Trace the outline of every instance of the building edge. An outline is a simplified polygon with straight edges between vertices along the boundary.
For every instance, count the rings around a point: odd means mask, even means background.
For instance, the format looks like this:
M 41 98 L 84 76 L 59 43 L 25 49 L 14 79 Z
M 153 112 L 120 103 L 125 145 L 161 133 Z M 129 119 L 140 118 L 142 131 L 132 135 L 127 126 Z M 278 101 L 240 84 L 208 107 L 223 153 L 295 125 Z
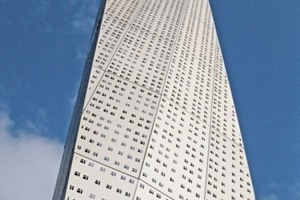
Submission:
M 93 61 L 98 37 L 100 32 L 102 21 L 103 16 L 106 3 L 106 0 L 100 0 L 99 7 L 90 41 L 89 52 L 86 59 L 79 89 L 71 120 L 69 127 L 68 133 L 64 147 L 64 150 L 61 162 L 52 200 L 63 200 L 65 197 L 66 189 L 72 162 L 75 145 L 78 132 L 81 116 L 83 110 L 86 93 L 88 83 Z
M 235 105 L 235 99 L 233 93 L 232 87 L 230 82 L 228 80 L 228 84 L 232 97 L 232 99 L 236 114 L 237 117 L 236 118 L 237 121 L 239 126 L 241 137 L 242 142 L 246 158 L 247 158 L 246 160 L 248 171 L 249 176 L 251 183 L 253 193 L 254 197 L 254 199 L 256 199 L 256 195 L 254 187 L 253 179 L 251 175 L 252 174 L 250 169 L 252 168 L 249 165 L 248 157 L 245 144 L 244 142 L 243 131 L 241 130 L 242 128 L 240 125 L 238 114 L 239 113 L 236 106 Z M 211 0 L 208 0 L 208 1 L 212 15 L 213 22 L 215 25 L 217 41 L 220 47 L 220 50 L 223 57 L 223 51 L 221 45 L 220 38 L 217 29 L 215 18 L 214 9 L 212 9 L 212 5 Z M 224 69 L 226 73 L 227 78 L 229 79 L 229 75 L 230 76 L 227 69 L 227 65 L 225 62 L 226 59 L 223 59 L 224 64 L 225 68 Z

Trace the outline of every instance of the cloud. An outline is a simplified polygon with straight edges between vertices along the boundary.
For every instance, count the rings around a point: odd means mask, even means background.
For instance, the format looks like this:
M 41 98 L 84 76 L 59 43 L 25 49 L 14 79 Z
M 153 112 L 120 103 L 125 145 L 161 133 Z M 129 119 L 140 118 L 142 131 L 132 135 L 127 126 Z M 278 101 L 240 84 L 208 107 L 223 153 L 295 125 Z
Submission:
M 265 195 L 260 197 L 259 200 L 281 200 L 285 195 L 285 199 L 294 200 L 299 200 L 300 198 L 300 181 L 298 180 L 297 179 L 299 177 L 295 177 L 297 180 L 292 183 L 285 183 L 287 184 L 279 183 L 275 182 L 271 183 L 270 188 L 274 191 L 269 194 L 270 195 Z
M 298 182 L 293 185 L 288 187 L 288 188 L 292 193 L 295 197 L 295 198 L 300 199 L 300 182 Z
M 274 194 L 270 194 L 272 195 L 265 196 L 262 198 L 260 199 L 263 200 L 279 200 L 279 198 Z
M 41 131 L 32 124 L 28 127 L 18 128 L 14 121 L 10 117 L 7 111 L 0 111 L 0 169 L 1 173 L 0 192 L 0 199 L 18 200 L 19 199 L 34 200 L 51 199 L 53 192 L 58 172 L 62 151 L 62 144 L 56 141 L 41 136 Z
M 85 1 L 73 1 L 72 3 L 76 9 L 75 14 L 74 14 L 72 23 L 73 27 L 81 32 L 86 33 L 90 33 L 92 30 L 93 25 L 95 21 L 95 18 L 97 11 L 99 3 L 99 1 L 91 0 L 87 0 Z
M 69 2 L 69 7 L 71 7 L 73 11 L 74 15 L 73 13 L 71 24 L 72 26 L 76 31 L 76 32 L 80 34 L 84 34 L 84 37 L 81 37 L 81 41 L 77 40 L 76 54 L 76 58 L 83 64 L 86 58 L 88 50 L 88 45 L 90 41 L 90 36 L 92 32 L 96 17 L 97 12 L 99 5 L 99 0 L 74 0 Z
M 272 182 L 270 186 L 271 188 L 276 189 L 281 189 L 282 187 L 282 185 L 276 182 Z
M 37 9 L 39 12 L 40 13 L 44 15 L 47 15 L 49 11 L 51 0 L 42 0 L 41 2 L 40 0 L 38 4 L 37 5 L 36 3 Z
M 82 64 L 83 65 L 85 60 L 87 56 L 87 55 L 86 51 L 82 50 L 82 48 L 77 48 L 76 51 L 76 57 Z

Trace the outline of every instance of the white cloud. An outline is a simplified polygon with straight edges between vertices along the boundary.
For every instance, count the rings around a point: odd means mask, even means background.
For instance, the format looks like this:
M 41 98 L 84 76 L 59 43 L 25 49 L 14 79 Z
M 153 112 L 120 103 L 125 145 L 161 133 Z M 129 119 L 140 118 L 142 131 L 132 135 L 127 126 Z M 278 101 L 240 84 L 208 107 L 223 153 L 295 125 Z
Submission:
M 275 194 L 271 194 L 271 195 L 266 196 L 260 199 L 263 200 L 279 200 L 279 199 Z
M 76 57 L 82 64 L 83 65 L 85 60 L 87 56 L 87 55 L 86 51 L 82 50 L 85 48 L 76 48 Z
M 36 3 L 37 9 L 41 14 L 42 12 L 42 15 L 47 15 L 48 13 L 51 1 L 52 0 L 41 0 L 43 1 L 39 1 L 37 5 Z
M 56 141 L 47 138 L 40 135 L 40 131 L 31 124 L 29 128 L 18 129 L 13 121 L 8 114 L 8 112 L 0 111 L 0 169 L 1 173 L 0 190 L 0 199 L 11 200 L 20 200 L 18 199 L 32 200 L 51 199 L 53 192 L 58 172 L 59 165 L 62 153 L 62 145 Z
M 277 189 L 281 189 L 282 187 L 282 185 L 276 182 L 272 182 L 270 186 L 272 187 L 270 188 Z
M 298 182 L 293 185 L 288 187 L 289 190 L 291 191 L 295 198 L 300 199 L 300 182 Z
M 93 25 L 95 21 L 95 18 L 99 2 L 95 0 L 87 0 L 85 1 L 73 1 L 72 4 L 76 5 L 77 9 L 75 12 L 72 23 L 73 27 L 78 30 L 84 33 L 90 33 L 92 30 Z
M 90 38 L 96 18 L 96 16 L 99 4 L 99 0 L 74 0 L 69 2 L 69 6 L 72 8 L 74 15 L 73 13 L 71 24 L 73 27 L 77 32 L 78 33 L 86 35 L 80 39 L 83 39 L 77 41 L 76 54 L 76 58 L 83 64 L 86 58 L 88 50 L 88 46 Z
M 285 194 L 285 196 L 289 199 L 293 200 L 300 199 L 300 182 L 296 180 L 294 183 L 288 184 L 284 184 L 275 182 L 271 183 L 270 187 L 271 187 L 274 192 L 273 193 L 268 195 L 263 196 L 258 200 L 280 200 L 283 198 L 279 198 L 280 194 Z

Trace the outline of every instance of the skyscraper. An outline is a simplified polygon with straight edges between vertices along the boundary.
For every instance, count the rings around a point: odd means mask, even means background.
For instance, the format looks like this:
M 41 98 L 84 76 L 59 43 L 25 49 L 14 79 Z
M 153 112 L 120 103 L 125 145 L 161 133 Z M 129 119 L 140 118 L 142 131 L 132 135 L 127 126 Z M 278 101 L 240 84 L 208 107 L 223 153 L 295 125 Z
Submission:
M 251 200 L 255 199 L 241 135 L 230 88 L 208 0 L 112 0 L 101 1 L 77 101 L 75 108 L 53 199 L 80 200 L 86 199 L 109 200 L 192 200 L 196 199 L 205 200 Z

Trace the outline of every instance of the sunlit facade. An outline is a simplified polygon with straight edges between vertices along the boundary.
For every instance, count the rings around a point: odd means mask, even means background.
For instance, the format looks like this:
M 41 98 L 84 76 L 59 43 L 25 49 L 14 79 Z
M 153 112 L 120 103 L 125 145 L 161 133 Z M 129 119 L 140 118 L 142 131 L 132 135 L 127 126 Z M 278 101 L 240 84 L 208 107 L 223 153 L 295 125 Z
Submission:
M 111 0 L 101 2 L 91 42 L 91 48 L 86 64 L 73 116 L 57 183 L 53 199 L 78 200 L 160 200 L 255 200 L 254 193 L 235 108 L 210 7 L 208 0 Z

